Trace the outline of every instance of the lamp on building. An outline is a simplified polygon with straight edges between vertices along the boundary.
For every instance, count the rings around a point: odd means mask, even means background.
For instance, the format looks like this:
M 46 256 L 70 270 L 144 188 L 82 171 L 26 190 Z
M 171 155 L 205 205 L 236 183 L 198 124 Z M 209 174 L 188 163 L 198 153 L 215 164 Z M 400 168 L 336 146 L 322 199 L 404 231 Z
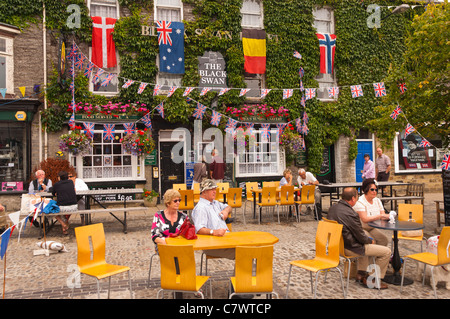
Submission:
M 389 17 L 390 15 L 395 14 L 399 14 L 405 12 L 411 8 L 411 6 L 407 4 L 402 4 L 393 9 L 392 12 L 385 17 L 380 20 L 383 20 Z

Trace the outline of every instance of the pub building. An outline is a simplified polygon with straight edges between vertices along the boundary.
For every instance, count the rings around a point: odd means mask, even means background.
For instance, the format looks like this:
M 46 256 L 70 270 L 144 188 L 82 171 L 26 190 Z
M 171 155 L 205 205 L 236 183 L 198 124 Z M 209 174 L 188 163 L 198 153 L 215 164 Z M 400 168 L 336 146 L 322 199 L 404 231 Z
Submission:
M 200 155 L 209 154 L 215 148 L 219 148 L 220 155 L 225 159 L 229 159 L 224 181 L 243 188 L 248 181 L 279 181 L 285 168 L 290 167 L 296 180 L 298 167 L 307 168 L 307 151 L 300 151 L 293 162 L 286 164 L 285 152 L 278 146 L 276 123 L 287 123 L 284 117 L 273 118 L 268 122 L 259 119 L 245 118 L 241 122 L 254 122 L 253 134 L 256 142 L 251 146 L 242 147 L 234 142 L 234 148 L 226 148 L 224 131 L 220 142 L 213 136 L 207 134 L 207 129 L 202 130 L 200 140 L 196 134 L 194 117 L 186 124 L 171 123 L 163 118 L 155 111 L 152 116 L 152 135 L 155 142 L 155 151 L 143 157 L 135 156 L 124 151 L 120 139 L 126 134 L 125 123 L 136 123 L 136 128 L 142 129 L 146 128 L 139 115 L 116 116 L 75 114 L 76 125 L 86 122 L 94 123 L 92 151 L 86 155 L 74 155 L 64 151 L 62 158 L 66 159 L 76 168 L 78 177 L 84 180 L 90 188 L 143 188 L 156 190 L 161 195 L 175 183 L 192 183 L 193 164 Z M 68 132 L 67 124 L 60 132 L 52 133 L 43 130 L 40 112 L 48 107 L 48 102 L 41 95 L 61 57 L 61 41 L 53 30 L 48 30 L 39 22 L 21 30 L 17 27 L 0 23 L 0 90 L 4 96 L 0 96 L 0 177 L 1 183 L 0 202 L 10 211 L 20 209 L 20 194 L 26 193 L 34 170 L 44 158 L 57 156 L 61 135 Z M 440 164 L 442 159 L 441 142 L 437 140 L 430 141 L 438 148 L 425 151 L 413 147 L 420 142 L 420 136 L 412 134 L 417 140 L 405 140 L 400 132 L 392 143 L 392 148 L 383 151 L 392 159 L 391 180 L 426 183 L 426 191 L 440 191 L 442 187 Z M 333 145 L 324 148 L 322 167 L 317 175 L 318 181 L 341 182 L 360 181 L 364 154 L 369 153 L 374 161 L 378 144 L 376 136 L 367 130 L 360 130 L 356 140 L 358 144 L 358 155 L 356 160 L 348 161 L 348 154 L 351 138 L 341 135 Z M 145 37 L 157 37 L 154 24 L 147 21 L 190 21 L 194 19 L 193 8 L 194 4 L 184 3 L 180 0 L 154 0 L 153 10 L 142 10 L 141 14 L 146 18 L 139 31 Z M 207 87 L 215 91 L 228 87 L 228 66 L 220 51 L 206 50 L 198 58 L 198 90 Z M 120 6 L 118 0 L 87 0 L 85 4 L 90 16 L 118 19 L 130 16 L 130 10 Z M 264 30 L 263 2 L 256 0 L 243 0 L 241 11 L 243 29 Z M 245 95 L 247 106 L 257 105 L 265 102 L 260 98 L 261 90 L 267 88 L 265 74 L 248 75 L 243 71 L 246 87 L 251 90 Z M 319 33 L 335 33 L 335 21 L 333 7 L 317 7 L 313 12 L 314 26 Z M 160 86 L 159 96 L 166 96 L 171 87 L 177 86 L 180 90 L 184 90 L 182 82 L 184 74 L 169 73 L 160 68 L 153 82 Z M 316 98 L 325 103 L 333 103 L 337 100 L 328 96 L 326 88 L 339 85 L 334 72 L 330 74 L 319 74 L 316 78 L 318 85 Z M 93 71 L 89 79 L 89 89 L 93 94 L 112 98 L 117 97 L 124 88 L 115 80 L 104 86 L 92 83 Z M 236 35 L 227 30 L 206 31 L 199 29 L 192 34 L 185 33 L 185 37 L 205 36 L 230 38 L 236 36 L 243 38 L 245 34 Z M 121 56 L 116 52 L 117 66 L 104 67 L 105 73 L 120 76 L 121 66 Z M 113 140 L 104 140 L 103 124 L 115 124 L 115 134 Z M 93 59 L 91 43 L 76 43 L 89 62 Z M 270 139 L 262 137 L 266 132 L 261 125 L 270 123 Z M 67 36 L 65 53 L 69 55 L 73 38 Z M 277 34 L 266 34 L 266 41 L 277 41 Z M 217 98 L 207 108 L 214 111 L 217 107 Z M 184 157 L 182 161 L 174 162 L 173 157 L 180 154 Z M 154 83 L 146 89 L 153 90 Z M 67 61 L 65 73 L 70 66 Z

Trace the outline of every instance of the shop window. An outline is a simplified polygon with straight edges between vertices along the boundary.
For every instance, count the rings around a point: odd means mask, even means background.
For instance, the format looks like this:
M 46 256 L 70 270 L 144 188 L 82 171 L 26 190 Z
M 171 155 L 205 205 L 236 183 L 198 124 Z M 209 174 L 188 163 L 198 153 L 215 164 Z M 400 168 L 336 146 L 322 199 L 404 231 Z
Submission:
M 13 94 L 14 92 L 14 66 L 13 43 L 13 38 L 5 37 L 0 37 L 0 88 L 5 88 L 8 90 L 5 92 Z

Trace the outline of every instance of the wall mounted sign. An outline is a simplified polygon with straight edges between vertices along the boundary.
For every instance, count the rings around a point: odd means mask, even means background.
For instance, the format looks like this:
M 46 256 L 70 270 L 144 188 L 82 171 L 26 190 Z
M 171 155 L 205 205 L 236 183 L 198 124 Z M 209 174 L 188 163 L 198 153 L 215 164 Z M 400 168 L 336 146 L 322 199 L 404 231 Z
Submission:
M 225 70 L 226 66 L 224 58 L 220 52 L 215 52 L 209 51 L 204 53 L 204 55 L 198 58 L 199 63 L 198 67 L 200 78 L 199 87 L 218 87 L 223 88 L 227 87 L 227 73 Z

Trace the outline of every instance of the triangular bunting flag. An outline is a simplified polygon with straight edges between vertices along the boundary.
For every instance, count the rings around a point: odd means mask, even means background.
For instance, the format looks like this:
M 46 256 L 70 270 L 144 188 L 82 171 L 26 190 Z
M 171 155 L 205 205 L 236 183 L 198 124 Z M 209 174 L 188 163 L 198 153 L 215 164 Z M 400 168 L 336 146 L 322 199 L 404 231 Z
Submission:
M 242 97 L 243 96 L 251 90 L 249 89 L 241 89 L 240 92 L 239 97 Z
M 146 115 L 141 118 L 141 119 L 147 128 L 151 130 L 152 126 L 151 118 L 150 117 L 150 113 L 147 113 Z
M 0 94 L 1 94 L 4 99 L 7 91 L 7 89 L 5 88 L 0 88 Z
M 197 103 L 197 107 L 194 112 L 193 115 L 196 119 L 202 119 L 204 114 L 206 110 L 206 106 L 199 103 Z
M 26 88 L 24 85 L 23 87 L 19 87 L 19 89 L 23 97 L 25 96 L 25 92 Z
M 222 88 L 219 93 L 218 95 L 220 96 L 229 91 L 231 89 L 229 88 Z
M 262 89 L 261 92 L 261 99 L 265 98 L 267 95 L 271 90 L 272 89 Z
M 11 228 L 8 228 L 1 236 L 0 252 L 0 256 L 2 260 L 6 252 L 10 237 L 11 232 Z
M 210 124 L 216 126 L 218 126 L 220 122 L 222 115 L 222 114 L 218 112 L 213 110 L 212 113 Z
M 270 139 L 270 124 L 266 123 L 268 124 L 261 124 L 261 128 L 262 130 L 261 135 L 261 139 L 266 141 Z
M 149 83 L 141 83 L 138 89 L 138 93 L 137 91 L 138 94 L 142 94 L 142 93 L 148 84 Z
M 103 138 L 105 141 L 108 140 L 112 141 L 114 140 L 115 130 L 115 124 L 106 124 L 102 125 L 104 126 L 103 134 Z
M 178 88 L 177 86 L 172 86 L 169 91 L 167 95 L 167 97 L 169 97 L 173 95 Z
M 354 85 L 350 87 L 351 89 L 351 93 L 353 98 L 359 97 L 364 95 L 363 94 L 363 93 L 361 85 Z
M 190 94 L 194 88 L 195 87 L 187 87 L 184 92 L 183 95 L 184 96 L 186 96 Z
M 130 134 L 134 134 L 135 130 L 135 124 L 133 123 L 125 123 L 123 124 L 125 132 L 127 135 Z
M 283 99 L 285 99 L 290 98 L 293 94 L 293 89 L 283 89 Z
M 122 88 L 129 88 L 134 82 L 134 80 L 132 80 L 128 79 L 123 85 Z
M 161 88 L 161 85 L 156 84 L 154 88 L 153 95 L 154 96 L 158 95 L 159 92 Z
M 90 138 L 93 138 L 94 132 L 95 123 L 87 122 L 83 122 L 84 131 L 86 135 Z
M 208 88 L 206 87 L 202 89 L 200 95 L 201 96 L 203 96 L 208 93 L 211 89 L 212 88 Z
M 164 111 L 163 102 L 162 102 L 157 106 L 155 108 L 163 119 L 164 119 Z

